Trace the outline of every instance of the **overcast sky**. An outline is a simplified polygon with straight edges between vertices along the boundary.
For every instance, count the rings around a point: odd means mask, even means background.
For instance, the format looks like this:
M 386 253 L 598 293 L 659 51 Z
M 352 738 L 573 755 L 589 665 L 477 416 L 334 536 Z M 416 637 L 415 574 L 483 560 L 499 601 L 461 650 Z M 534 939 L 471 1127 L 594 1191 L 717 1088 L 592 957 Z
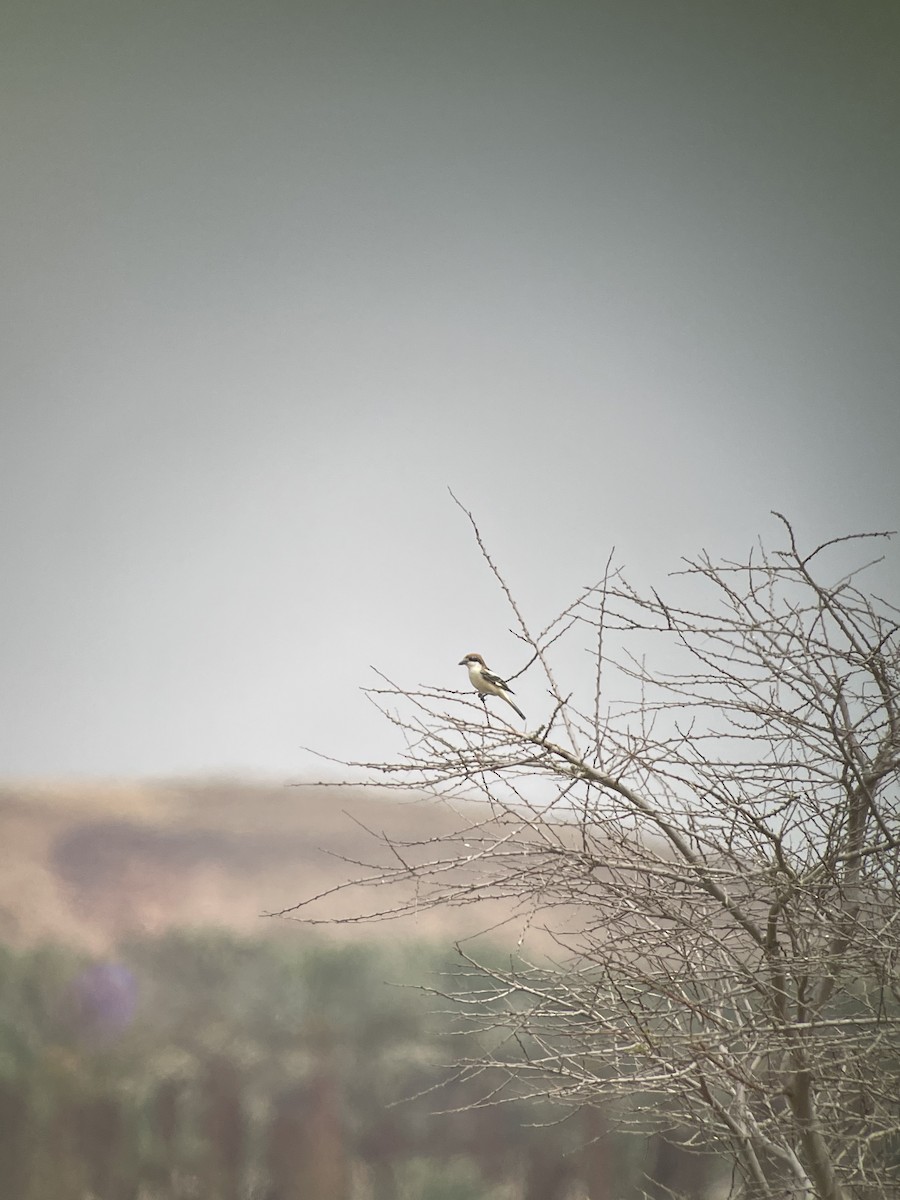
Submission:
M 301 745 L 348 757 L 389 757 L 395 740 L 359 692 L 374 664 L 404 682 L 463 688 L 462 653 L 477 649 L 505 673 L 522 665 L 508 617 L 447 486 L 476 514 L 491 548 L 537 627 L 601 569 L 612 545 L 632 572 L 661 586 L 681 556 L 700 549 L 740 557 L 757 535 L 779 542 L 770 508 L 790 514 L 804 540 L 900 524 L 900 5 L 889 3 L 555 0 L 7 0 L 0 18 L 3 398 L 0 437 L 0 773 L 8 775 L 135 775 L 242 770 L 291 779 L 318 772 Z M 541 708 L 525 677 L 518 693 L 526 709 Z

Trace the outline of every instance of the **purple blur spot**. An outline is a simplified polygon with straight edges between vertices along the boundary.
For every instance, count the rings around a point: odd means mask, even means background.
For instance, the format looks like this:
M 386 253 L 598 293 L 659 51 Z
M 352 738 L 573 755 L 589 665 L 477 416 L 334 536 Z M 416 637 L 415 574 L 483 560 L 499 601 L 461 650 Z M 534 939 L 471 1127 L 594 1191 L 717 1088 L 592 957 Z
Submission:
M 74 983 L 74 997 L 76 1002 L 79 1024 L 83 1032 L 108 1036 L 123 1032 L 133 1020 L 137 1005 L 137 983 L 133 974 L 127 967 L 119 963 L 95 963 L 84 970 Z

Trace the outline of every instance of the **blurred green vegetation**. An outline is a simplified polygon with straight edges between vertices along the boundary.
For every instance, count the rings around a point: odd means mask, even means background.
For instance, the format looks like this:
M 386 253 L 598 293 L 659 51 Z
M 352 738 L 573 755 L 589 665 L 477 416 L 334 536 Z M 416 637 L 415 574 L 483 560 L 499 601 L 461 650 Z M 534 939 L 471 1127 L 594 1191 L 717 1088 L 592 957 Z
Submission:
M 457 975 L 454 960 L 433 947 L 241 939 L 227 932 L 175 932 L 122 944 L 114 958 L 100 962 L 55 945 L 20 952 L 0 946 L 0 1177 L 11 1200 L 494 1200 L 607 1200 L 642 1195 L 646 1171 L 666 1166 L 667 1184 L 701 1197 L 708 1164 L 655 1141 L 611 1134 L 602 1113 L 591 1108 L 560 1122 L 560 1114 L 521 1099 L 475 1108 L 490 1086 L 482 1075 L 452 1068 L 482 1050 L 444 1001 L 421 991 L 475 988 L 478 980 Z

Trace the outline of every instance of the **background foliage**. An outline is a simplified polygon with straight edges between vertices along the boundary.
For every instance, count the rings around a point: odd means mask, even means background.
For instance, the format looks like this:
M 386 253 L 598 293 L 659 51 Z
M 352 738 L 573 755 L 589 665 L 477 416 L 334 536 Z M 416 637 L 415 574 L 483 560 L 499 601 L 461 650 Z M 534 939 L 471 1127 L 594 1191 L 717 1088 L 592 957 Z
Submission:
M 390 1199 L 442 1200 L 638 1196 L 649 1165 L 674 1185 L 706 1178 L 708 1163 L 675 1153 L 663 1142 L 610 1135 L 602 1114 L 591 1109 L 562 1124 L 540 1124 L 549 1114 L 510 1095 L 500 1106 L 478 1107 L 485 1083 L 451 1067 L 479 1050 L 453 1014 L 436 1012 L 420 988 L 462 989 L 478 985 L 435 947 L 248 939 L 221 932 L 174 932 L 124 943 L 115 957 L 97 961 L 58 946 L 0 950 L 0 1177 L 16 1200 L 296 1200 Z

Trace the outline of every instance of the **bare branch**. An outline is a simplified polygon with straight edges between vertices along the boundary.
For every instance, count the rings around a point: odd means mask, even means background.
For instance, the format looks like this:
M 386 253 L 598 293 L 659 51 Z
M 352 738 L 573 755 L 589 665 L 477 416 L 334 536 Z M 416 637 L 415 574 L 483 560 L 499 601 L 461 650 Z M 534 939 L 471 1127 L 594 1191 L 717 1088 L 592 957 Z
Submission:
M 861 590 L 858 569 L 830 581 L 819 574 L 831 550 L 885 534 L 839 536 L 804 552 L 787 518 L 776 513 L 788 546 L 771 554 L 760 546 L 742 562 L 715 562 L 704 552 L 673 576 L 669 594 L 637 592 L 607 561 L 600 577 L 535 634 L 487 549 L 472 514 L 454 497 L 516 619 L 516 634 L 548 682 L 549 708 L 537 728 L 524 731 L 487 717 L 472 694 L 403 685 L 382 676 L 368 695 L 400 738 L 400 753 L 381 763 L 349 763 L 373 782 L 431 798 L 452 821 L 418 842 L 371 830 L 374 853 L 345 886 L 375 900 L 365 913 L 357 904 L 341 920 L 396 917 L 436 906 L 493 905 L 485 923 L 517 930 L 517 956 L 502 968 L 460 951 L 465 971 L 482 971 L 483 988 L 454 999 L 463 1018 L 487 1037 L 485 1058 L 464 1068 L 485 1080 L 487 1103 L 524 1090 L 572 1106 L 601 1103 L 630 1128 L 683 1127 L 694 1145 L 728 1150 L 747 1197 L 800 1200 L 873 1200 L 899 1189 L 900 987 L 900 630 L 897 608 Z M 567 644 L 582 650 L 591 645 L 585 677 L 556 682 Z M 315 916 L 313 896 L 285 913 Z

